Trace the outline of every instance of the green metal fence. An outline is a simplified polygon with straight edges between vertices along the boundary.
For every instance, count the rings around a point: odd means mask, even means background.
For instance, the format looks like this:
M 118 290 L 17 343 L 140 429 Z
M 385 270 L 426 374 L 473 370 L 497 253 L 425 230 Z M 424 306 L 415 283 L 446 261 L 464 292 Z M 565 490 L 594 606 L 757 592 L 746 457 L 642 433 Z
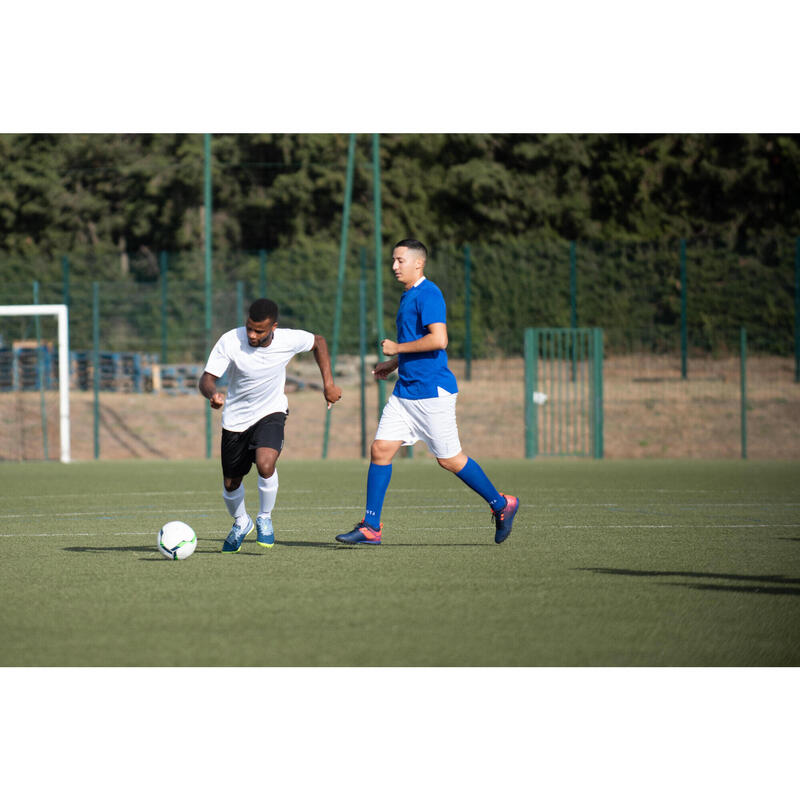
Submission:
M 459 365 L 462 390 L 490 371 L 505 375 L 513 358 L 521 362 L 528 329 L 579 331 L 602 327 L 606 374 L 603 414 L 580 410 L 577 391 L 581 380 L 589 387 L 588 361 L 574 358 L 583 342 L 576 332 L 541 340 L 540 380 L 555 381 L 550 403 L 522 413 L 536 412 L 536 453 L 628 454 L 638 446 L 645 455 L 673 455 L 673 444 L 683 438 L 675 426 L 691 427 L 687 417 L 665 424 L 672 409 L 695 407 L 694 402 L 718 403 L 725 421 L 739 417 L 738 367 L 740 360 L 739 330 L 746 327 L 748 360 L 747 441 L 751 453 L 764 453 L 771 419 L 778 419 L 792 441 L 787 414 L 795 408 L 795 393 L 785 385 L 787 379 L 800 387 L 800 240 L 783 237 L 733 245 L 693 239 L 664 242 L 525 242 L 501 247 L 431 244 L 427 275 L 441 286 L 448 303 L 449 357 Z M 0 254 L 0 304 L 67 303 L 70 311 L 70 343 L 85 380 L 76 388 L 92 391 L 91 375 L 100 372 L 99 393 L 114 387 L 104 371 L 127 358 L 166 367 L 193 391 L 191 369 L 199 369 L 207 357 L 208 341 L 240 323 L 250 299 L 267 294 L 278 301 L 282 324 L 323 334 L 340 355 L 375 357 L 382 332 L 391 335 L 402 289 L 384 267 L 386 281 L 374 267 L 380 250 L 354 235 L 355 243 L 332 242 L 276 251 L 215 253 L 209 282 L 204 279 L 209 266 L 203 252 L 98 255 L 72 253 L 48 263 Z M 22 339 L 53 343 L 54 335 L 44 322 L 0 321 L 0 354 Z M 632 408 L 647 411 L 641 429 L 617 427 Z M 369 399 L 368 418 L 376 421 L 385 395 L 382 383 L 376 400 Z M 590 435 L 580 425 L 593 414 L 597 420 Z M 719 443 L 731 440 L 717 419 Z M 210 309 L 210 335 L 203 320 L 203 309 Z M 730 361 L 721 378 L 716 367 Z
M 525 331 L 525 424 L 526 458 L 533 458 L 539 455 L 567 455 L 603 457 L 603 334 L 601 329 L 563 328 L 530 328 Z

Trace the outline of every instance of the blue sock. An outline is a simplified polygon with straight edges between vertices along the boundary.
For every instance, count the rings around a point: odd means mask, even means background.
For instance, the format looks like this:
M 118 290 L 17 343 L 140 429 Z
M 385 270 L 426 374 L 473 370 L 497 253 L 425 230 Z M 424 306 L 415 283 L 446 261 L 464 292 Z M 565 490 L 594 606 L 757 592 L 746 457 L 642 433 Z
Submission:
M 382 507 L 392 473 L 392 465 L 379 465 L 371 463 L 369 467 L 367 479 L 367 497 L 364 521 L 374 529 L 379 530 Z
M 487 501 L 493 510 L 497 510 L 503 508 L 506 503 L 506 499 L 499 493 L 485 474 L 479 464 L 470 458 L 468 458 L 467 462 L 463 468 L 456 474 L 463 482 Z

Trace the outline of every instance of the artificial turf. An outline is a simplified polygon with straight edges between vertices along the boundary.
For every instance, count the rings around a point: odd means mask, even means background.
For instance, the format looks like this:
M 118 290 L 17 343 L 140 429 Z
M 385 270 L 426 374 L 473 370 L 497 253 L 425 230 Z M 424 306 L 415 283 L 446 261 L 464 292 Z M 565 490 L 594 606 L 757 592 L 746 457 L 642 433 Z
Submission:
M 333 540 L 363 516 L 365 463 L 358 461 L 281 461 L 274 548 L 260 548 L 251 534 L 237 555 L 219 552 L 230 523 L 222 500 L 218 462 L 0 463 L 0 666 L 783 666 L 800 664 L 800 463 L 733 461 L 492 461 L 481 464 L 500 490 L 519 495 L 522 505 L 509 540 L 497 546 L 487 504 L 428 458 L 397 459 L 383 514 L 384 536 L 381 546 L 344 546 Z M 197 552 L 184 562 L 168 562 L 156 550 L 156 531 L 169 519 L 181 519 L 197 530 Z M 250 514 L 258 513 L 254 472 L 246 480 Z

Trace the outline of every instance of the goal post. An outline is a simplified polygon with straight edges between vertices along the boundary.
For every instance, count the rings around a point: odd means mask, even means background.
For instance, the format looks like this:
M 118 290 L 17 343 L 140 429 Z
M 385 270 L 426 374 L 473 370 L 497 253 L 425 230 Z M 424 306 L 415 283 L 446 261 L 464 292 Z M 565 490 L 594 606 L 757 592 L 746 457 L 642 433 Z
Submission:
M 63 304 L 39 305 L 0 305 L 0 316 L 56 316 L 58 328 L 58 373 L 59 395 L 60 441 L 60 461 L 65 464 L 71 461 L 70 450 L 69 374 L 69 345 L 68 322 L 68 307 Z

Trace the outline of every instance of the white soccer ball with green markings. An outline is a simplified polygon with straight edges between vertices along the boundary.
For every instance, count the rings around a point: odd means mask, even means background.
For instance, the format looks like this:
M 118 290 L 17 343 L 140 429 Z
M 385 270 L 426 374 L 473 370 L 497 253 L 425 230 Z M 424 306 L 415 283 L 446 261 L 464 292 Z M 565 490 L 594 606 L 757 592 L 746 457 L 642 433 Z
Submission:
M 189 557 L 196 550 L 197 538 L 193 529 L 185 523 L 180 521 L 171 521 L 163 525 L 158 533 L 157 542 L 159 550 L 164 557 L 171 560 L 183 560 Z

